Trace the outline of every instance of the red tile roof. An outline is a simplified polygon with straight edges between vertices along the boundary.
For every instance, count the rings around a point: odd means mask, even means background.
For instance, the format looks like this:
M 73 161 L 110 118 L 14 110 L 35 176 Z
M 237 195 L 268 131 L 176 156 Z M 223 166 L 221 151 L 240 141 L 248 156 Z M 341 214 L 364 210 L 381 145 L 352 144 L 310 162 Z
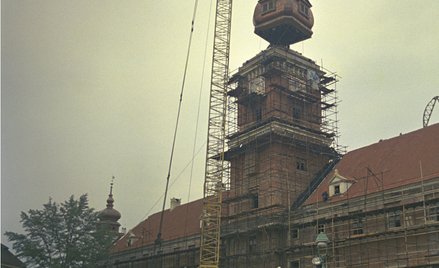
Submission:
M 330 202 L 334 202 L 348 198 L 358 197 L 362 195 L 390 189 L 430 179 L 439 177 L 439 124 L 436 124 L 402 135 L 373 144 L 347 153 L 327 176 L 307 200 L 304 204 L 308 204 L 322 201 L 322 194 L 328 191 L 330 182 L 333 177 L 336 168 L 340 175 L 346 178 L 358 181 L 352 185 L 346 193 L 339 195 L 330 197 Z
M 171 210 L 165 210 L 164 215 L 162 231 L 162 240 L 166 241 L 169 240 L 186 237 L 200 233 L 200 219 L 203 202 L 203 198 L 189 203 L 181 205 Z M 134 249 L 143 245 L 152 245 L 157 237 L 160 221 L 160 211 L 150 216 L 145 220 L 140 223 L 120 239 L 116 243 L 112 250 L 113 252 L 117 252 Z M 128 242 L 131 236 L 134 242 L 128 247 Z

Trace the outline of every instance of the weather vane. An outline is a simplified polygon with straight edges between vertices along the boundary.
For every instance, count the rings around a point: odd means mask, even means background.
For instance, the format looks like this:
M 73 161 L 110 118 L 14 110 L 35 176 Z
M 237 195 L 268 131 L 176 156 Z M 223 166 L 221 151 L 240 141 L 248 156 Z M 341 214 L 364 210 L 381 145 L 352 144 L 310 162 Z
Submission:
M 114 185 L 115 176 L 113 175 L 111 180 L 110 187 L 110 194 L 112 194 L 113 185 Z

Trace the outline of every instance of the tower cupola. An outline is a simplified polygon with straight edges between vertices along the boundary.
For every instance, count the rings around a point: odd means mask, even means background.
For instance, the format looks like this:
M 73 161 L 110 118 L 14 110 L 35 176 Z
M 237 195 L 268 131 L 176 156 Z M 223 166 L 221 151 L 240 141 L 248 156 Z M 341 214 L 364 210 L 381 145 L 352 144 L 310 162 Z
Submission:
M 113 182 L 111 182 L 110 187 L 110 191 L 109 195 L 107 199 L 107 204 L 105 209 L 101 210 L 98 214 L 99 224 L 100 226 L 109 230 L 112 232 L 118 233 L 119 231 L 120 223 L 118 223 L 118 221 L 121 217 L 121 216 L 120 212 L 113 208 L 114 206 L 114 201 L 112 192 L 113 188 Z M 114 181 L 114 176 L 113 179 Z
M 287 46 L 302 41 L 311 37 L 313 33 L 311 29 L 313 28 L 314 20 L 311 10 L 312 4 L 307 0 L 259 0 L 256 6 L 254 13 L 253 21 L 255 28 L 255 33 L 273 45 L 278 45 Z

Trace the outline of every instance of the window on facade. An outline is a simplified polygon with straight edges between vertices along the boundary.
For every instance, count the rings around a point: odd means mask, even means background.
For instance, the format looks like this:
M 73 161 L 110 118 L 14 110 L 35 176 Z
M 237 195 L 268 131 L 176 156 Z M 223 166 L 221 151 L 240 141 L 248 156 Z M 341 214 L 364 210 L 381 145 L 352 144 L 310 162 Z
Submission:
M 293 107 L 293 119 L 296 119 L 297 120 L 302 118 L 303 111 L 301 107 Z
M 435 202 L 437 203 L 433 203 L 428 206 L 427 216 L 427 220 L 430 221 L 439 221 L 439 202 Z
M 333 176 L 330 180 L 329 189 L 329 196 L 339 195 L 343 194 L 348 191 L 348 190 L 356 181 L 352 179 L 348 179 L 340 175 L 338 169 L 337 170 L 336 168 Z
M 358 235 L 363 234 L 363 219 L 361 218 L 354 218 L 352 222 L 352 234 L 354 235 Z
M 290 268 L 299 268 L 300 266 L 300 265 L 299 261 L 291 261 L 290 264 Z
M 341 193 L 340 189 L 340 185 L 338 184 L 339 185 L 334 185 L 334 195 L 340 194 Z
M 269 12 L 274 11 L 276 7 L 275 4 L 275 0 L 269 0 L 267 1 L 262 3 L 262 13 L 266 13 Z
M 325 231 L 325 225 L 323 224 L 319 224 L 317 227 L 317 233 L 319 234 L 320 233 L 324 233 Z
M 388 228 L 393 228 L 400 227 L 401 225 L 401 211 L 399 210 L 394 211 L 388 212 Z
M 291 232 L 291 239 L 298 239 L 299 237 L 299 229 L 292 229 Z
M 262 109 L 260 108 L 256 108 L 254 111 L 255 116 L 255 120 L 257 121 L 261 121 L 262 119 Z
M 256 163 L 255 154 L 255 150 L 250 150 L 246 152 L 244 158 L 245 156 L 244 163 L 244 175 L 247 176 L 254 174 L 256 171 Z
M 405 226 L 413 226 L 414 224 L 414 219 L 413 215 L 406 215 L 405 218 Z
M 234 255 L 235 253 L 235 241 L 234 239 L 230 239 L 228 245 L 229 246 L 225 248 L 227 249 L 228 247 L 228 255 Z
M 249 239 L 249 252 L 254 252 L 256 248 L 256 236 L 251 236 Z
M 127 242 L 127 246 L 130 247 L 135 243 L 138 239 L 134 234 L 130 232 L 128 236 Z
M 300 14 L 301 14 L 306 17 L 308 18 L 309 16 L 309 6 L 305 3 L 302 1 L 300 3 L 299 10 Z
M 301 158 L 297 158 L 296 163 L 296 168 L 297 170 L 306 171 L 307 169 L 307 162 L 306 160 Z
M 252 195 L 251 200 L 251 204 L 252 208 L 257 208 L 259 207 L 258 200 L 258 196 L 259 195 L 256 194 Z

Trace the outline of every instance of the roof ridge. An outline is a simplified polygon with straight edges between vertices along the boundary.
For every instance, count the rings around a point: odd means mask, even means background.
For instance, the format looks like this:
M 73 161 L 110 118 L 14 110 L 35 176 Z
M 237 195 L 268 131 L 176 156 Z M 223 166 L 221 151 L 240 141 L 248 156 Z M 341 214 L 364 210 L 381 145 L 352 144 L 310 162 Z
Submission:
M 392 141 L 402 138 L 406 138 L 420 132 L 423 132 L 428 130 L 429 131 L 434 128 L 437 127 L 439 128 L 439 123 L 435 123 L 426 127 L 420 128 L 406 133 L 402 133 L 402 131 L 399 135 L 388 138 L 381 139 L 377 142 L 354 149 L 346 153 L 347 154 L 349 154 L 360 150 L 364 150 L 370 147 L 375 146 L 378 144 L 382 143 L 386 143 Z

